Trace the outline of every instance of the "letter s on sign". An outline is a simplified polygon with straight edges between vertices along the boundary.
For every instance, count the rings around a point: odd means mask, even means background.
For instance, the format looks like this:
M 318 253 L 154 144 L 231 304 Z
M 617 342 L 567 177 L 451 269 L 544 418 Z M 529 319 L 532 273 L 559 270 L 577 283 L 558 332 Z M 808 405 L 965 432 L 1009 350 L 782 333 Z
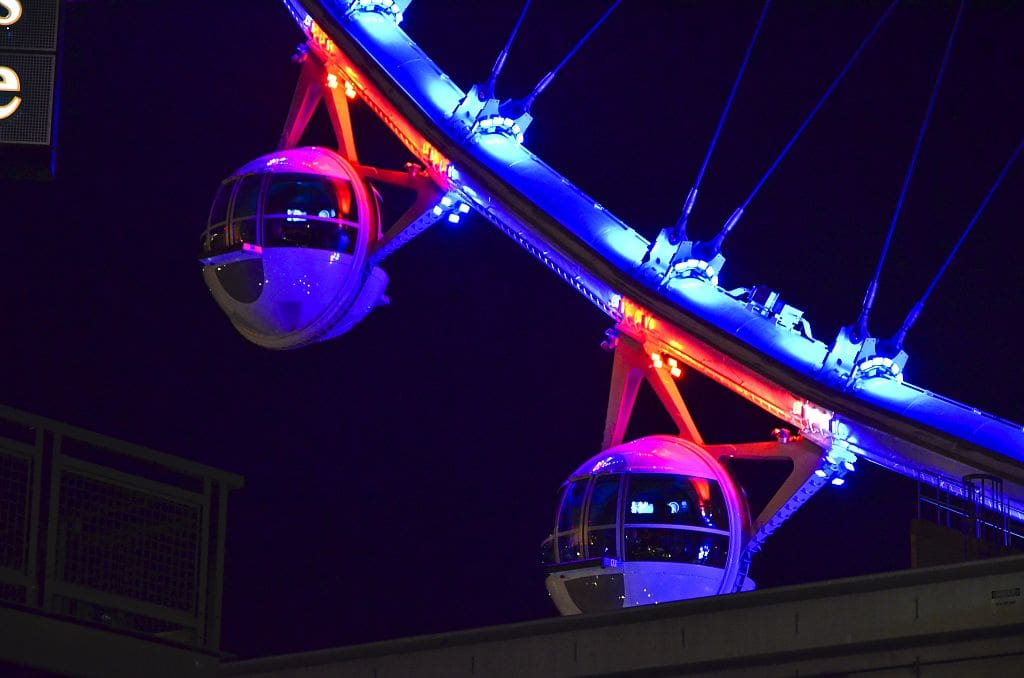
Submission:
M 23 10 L 20 0 L 0 0 L 0 27 L 8 27 L 14 25 L 21 18 Z
M 0 66 L 0 92 L 20 92 L 20 81 L 18 75 L 13 69 L 4 66 Z M 0 120 L 8 118 L 17 110 L 20 105 L 22 100 L 20 96 L 14 96 L 7 104 L 0 104 Z

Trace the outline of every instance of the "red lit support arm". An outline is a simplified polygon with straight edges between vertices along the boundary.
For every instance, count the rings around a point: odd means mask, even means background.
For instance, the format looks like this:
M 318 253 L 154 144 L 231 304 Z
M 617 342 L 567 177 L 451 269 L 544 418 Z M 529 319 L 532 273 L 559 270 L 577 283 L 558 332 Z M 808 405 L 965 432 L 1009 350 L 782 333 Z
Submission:
M 626 335 L 619 335 L 615 343 L 615 352 L 602 450 L 620 444 L 623 440 L 641 383 L 646 378 L 678 428 L 678 437 L 703 445 L 703 439 L 671 375 L 654 364 L 643 346 Z

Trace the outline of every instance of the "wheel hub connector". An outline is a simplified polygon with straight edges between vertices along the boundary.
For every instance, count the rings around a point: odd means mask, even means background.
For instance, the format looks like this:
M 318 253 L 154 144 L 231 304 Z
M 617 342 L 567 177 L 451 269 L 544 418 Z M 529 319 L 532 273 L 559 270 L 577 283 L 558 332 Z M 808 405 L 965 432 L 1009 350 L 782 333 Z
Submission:
M 400 25 L 404 18 L 403 13 L 412 0 L 350 0 L 345 14 L 350 17 L 357 14 L 368 14 L 383 17 L 393 21 L 396 25 Z
M 899 382 L 903 381 L 902 367 L 896 359 L 883 356 L 875 356 L 862 359 L 856 364 L 853 375 L 854 379 L 859 378 L 865 379 L 880 378 L 885 378 L 894 379 Z
M 717 286 L 719 280 L 718 275 L 714 267 L 709 263 L 701 259 L 690 258 L 677 263 L 670 268 L 666 276 L 666 281 L 673 279 L 695 279 L 709 284 L 713 286 Z
M 664 287 L 674 280 L 681 279 L 695 280 L 717 286 L 719 281 L 719 273 L 724 266 L 726 259 L 719 251 L 709 258 L 705 255 L 706 248 L 701 247 L 701 243 L 687 240 L 672 242 L 671 229 L 662 229 L 655 241 L 651 243 L 644 258 L 640 263 L 640 271 L 654 280 L 659 287 Z
M 452 119 L 465 130 L 470 137 L 474 137 L 484 143 L 509 140 L 522 145 L 526 130 L 532 122 L 533 117 L 519 102 L 511 101 L 500 102 L 497 98 L 481 98 L 482 85 L 474 85 L 452 113 Z

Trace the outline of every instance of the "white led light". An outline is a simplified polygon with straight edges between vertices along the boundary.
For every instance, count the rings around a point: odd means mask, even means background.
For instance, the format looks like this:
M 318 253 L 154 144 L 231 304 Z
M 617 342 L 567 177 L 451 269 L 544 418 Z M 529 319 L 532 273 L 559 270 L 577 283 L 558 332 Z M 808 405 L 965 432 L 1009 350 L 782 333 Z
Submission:
M 487 134 L 491 133 L 500 134 L 516 141 L 522 144 L 523 138 L 523 130 L 513 119 L 498 115 L 479 120 L 473 124 L 472 130 Z

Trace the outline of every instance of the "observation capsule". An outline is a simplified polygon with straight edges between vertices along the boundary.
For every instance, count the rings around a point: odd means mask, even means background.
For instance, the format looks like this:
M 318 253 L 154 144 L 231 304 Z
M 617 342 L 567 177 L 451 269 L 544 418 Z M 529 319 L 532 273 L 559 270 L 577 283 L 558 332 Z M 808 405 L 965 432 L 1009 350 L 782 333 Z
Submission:
M 362 320 L 373 307 L 388 302 L 384 293 L 388 278 L 380 268 L 366 266 L 369 245 L 380 238 L 379 209 L 372 192 L 355 167 L 338 154 L 323 148 L 309 147 L 279 151 L 249 162 L 223 182 L 214 199 L 207 227 L 202 236 L 200 258 L 204 280 L 218 304 L 244 338 L 266 348 L 287 349 L 340 335 Z
M 582 464 L 563 485 L 553 533 L 543 543 L 543 561 L 548 571 L 545 584 L 561 615 L 601 611 L 734 592 L 738 579 L 742 590 L 753 589 L 753 582 L 740 574 L 740 558 L 749 532 L 750 518 L 745 498 L 726 469 L 698 444 L 670 436 L 660 435 L 639 439 L 602 452 Z

